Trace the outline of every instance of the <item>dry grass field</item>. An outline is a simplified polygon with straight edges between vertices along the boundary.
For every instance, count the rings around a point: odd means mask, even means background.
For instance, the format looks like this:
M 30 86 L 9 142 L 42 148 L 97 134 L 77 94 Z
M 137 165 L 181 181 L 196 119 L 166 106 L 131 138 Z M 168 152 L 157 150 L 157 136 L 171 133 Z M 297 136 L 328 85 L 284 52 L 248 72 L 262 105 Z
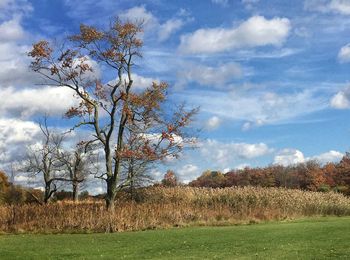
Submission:
M 115 213 L 106 212 L 103 201 L 96 201 L 75 203 L 67 201 L 42 205 L 22 205 L 0 206 L 0 233 L 54 233 L 77 232 L 106 232 L 129 231 L 186 226 L 223 225 L 247 223 L 255 223 L 276 220 L 293 219 L 312 216 L 350 216 L 350 198 L 337 193 L 325 193 L 283 189 L 279 188 L 264 188 L 250 187 L 217 189 L 184 187 L 168 188 L 159 188 L 143 189 L 138 202 L 122 199 L 117 202 Z

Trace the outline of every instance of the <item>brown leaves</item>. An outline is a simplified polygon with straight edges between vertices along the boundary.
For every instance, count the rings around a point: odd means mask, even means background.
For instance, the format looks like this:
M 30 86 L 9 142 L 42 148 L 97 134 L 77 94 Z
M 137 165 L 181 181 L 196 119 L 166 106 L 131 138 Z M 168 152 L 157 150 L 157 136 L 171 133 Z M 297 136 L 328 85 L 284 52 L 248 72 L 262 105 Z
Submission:
M 85 44 L 88 44 L 94 41 L 96 41 L 102 39 L 104 35 L 104 33 L 97 30 L 96 28 L 82 24 L 80 26 L 80 34 L 75 35 L 69 38 L 73 41 L 78 41 Z
M 114 26 L 113 25 L 113 30 L 118 33 L 119 37 L 124 39 L 129 38 L 130 40 L 130 36 L 134 36 L 138 33 L 142 32 L 141 27 L 138 25 L 134 23 L 129 22 L 123 23 L 118 20 L 116 20 Z M 142 41 L 138 39 L 137 43 L 135 40 L 135 44 L 139 44 L 138 48 L 139 47 L 141 47 L 142 43 Z
M 87 114 L 91 115 L 94 111 L 94 105 L 88 100 L 88 96 L 85 96 L 83 100 L 80 103 L 78 107 L 72 107 L 65 113 L 65 117 L 70 118 L 77 117 L 81 117 Z
M 70 119 L 71 118 L 78 116 L 81 116 L 82 113 L 79 107 L 71 107 L 71 109 L 70 107 L 66 113 L 65 112 L 65 117 Z
M 148 110 L 158 109 L 160 108 L 160 104 L 165 100 L 166 92 L 165 94 L 167 87 L 168 89 L 168 84 L 164 82 L 159 83 L 153 82 L 151 87 L 147 88 L 144 92 L 140 93 L 141 94 L 133 93 L 129 94 L 129 98 L 130 102 L 134 107 L 143 108 L 147 111 Z
M 32 51 L 28 53 L 29 56 L 34 58 L 36 59 L 49 58 L 53 50 L 50 47 L 48 42 L 44 40 L 42 40 L 35 44 L 33 44 L 33 46 Z
M 155 152 L 157 151 L 148 144 L 147 142 L 143 144 L 137 150 L 130 148 L 132 147 L 125 146 L 122 150 L 118 152 L 117 156 L 121 159 L 128 159 L 133 158 L 131 159 L 146 160 L 153 161 L 158 159 L 161 157 Z
M 59 73 L 59 71 L 57 67 L 56 66 L 52 66 L 50 69 L 51 75 L 54 75 Z

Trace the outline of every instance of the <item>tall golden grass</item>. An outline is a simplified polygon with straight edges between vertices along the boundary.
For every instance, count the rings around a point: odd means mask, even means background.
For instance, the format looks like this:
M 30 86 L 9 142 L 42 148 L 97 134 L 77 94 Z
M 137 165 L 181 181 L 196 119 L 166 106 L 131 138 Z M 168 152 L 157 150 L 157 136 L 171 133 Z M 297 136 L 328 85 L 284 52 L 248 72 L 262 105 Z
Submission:
M 52 232 L 110 232 L 132 230 L 139 230 L 191 225 L 217 225 L 288 219 L 307 216 L 334 215 L 341 216 L 350 214 L 350 198 L 336 193 L 322 193 L 274 188 L 245 187 L 217 189 L 184 187 L 168 188 L 155 187 L 144 189 L 141 195 L 141 201 L 137 202 L 120 199 L 117 203 L 115 213 L 106 212 L 103 201 L 73 203 L 68 201 L 42 205 L 36 205 L 0 206 L 0 232 L 39 232 L 43 233 Z

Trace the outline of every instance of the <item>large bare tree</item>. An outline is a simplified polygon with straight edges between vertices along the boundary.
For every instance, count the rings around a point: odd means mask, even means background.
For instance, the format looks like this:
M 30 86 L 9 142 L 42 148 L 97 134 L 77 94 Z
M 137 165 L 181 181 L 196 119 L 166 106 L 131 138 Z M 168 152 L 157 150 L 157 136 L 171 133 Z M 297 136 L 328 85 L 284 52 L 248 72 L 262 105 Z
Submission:
M 122 172 L 122 165 L 123 161 L 132 159 L 154 161 L 161 160 L 170 156 L 176 156 L 190 139 L 185 137 L 185 128 L 190 122 L 196 110 L 185 110 L 182 106 L 170 116 L 162 108 L 166 98 L 168 84 L 163 82 L 159 83 L 155 82 L 144 91 L 140 92 L 133 90 L 133 75 L 132 71 L 136 59 L 141 56 L 142 41 L 139 37 L 142 28 L 138 24 L 130 22 L 122 22 L 117 19 L 112 22 L 107 30 L 101 30 L 91 26 L 81 25 L 79 33 L 69 38 L 71 48 L 59 48 L 54 50 L 47 41 L 41 41 L 33 45 L 33 49 L 29 54 L 33 59 L 31 68 L 42 75 L 46 80 L 46 84 L 72 89 L 80 101 L 79 105 L 70 109 L 65 115 L 70 118 L 76 117 L 80 120 L 74 127 L 81 127 L 86 126 L 93 129 L 93 137 L 86 143 L 99 143 L 104 151 L 104 163 L 105 171 L 98 177 L 106 181 L 107 190 L 106 199 L 107 210 L 114 210 L 114 203 L 118 190 L 132 180 L 127 176 L 123 179 Z M 90 77 L 96 70 L 93 64 L 97 63 L 104 72 L 100 77 Z M 134 150 L 129 142 L 138 143 L 138 149 Z M 114 76 L 115 80 L 109 80 L 102 75 Z

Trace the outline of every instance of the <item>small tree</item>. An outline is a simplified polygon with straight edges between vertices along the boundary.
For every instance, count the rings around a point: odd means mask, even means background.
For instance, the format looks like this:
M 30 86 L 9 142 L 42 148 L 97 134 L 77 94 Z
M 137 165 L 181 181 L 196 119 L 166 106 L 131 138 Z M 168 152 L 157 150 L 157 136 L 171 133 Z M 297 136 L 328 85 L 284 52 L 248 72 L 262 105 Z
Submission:
M 119 189 L 123 187 L 133 179 L 128 176 L 122 177 L 122 162 L 131 158 L 151 161 L 161 160 L 170 156 L 176 156 L 190 139 L 185 139 L 184 130 L 197 110 L 186 111 L 182 107 L 170 117 L 167 113 L 163 113 L 162 106 L 166 99 L 166 92 L 168 85 L 164 83 L 154 83 L 141 93 L 132 90 L 133 84 L 133 76 L 132 71 L 136 58 L 141 57 L 140 49 L 143 43 L 138 37 L 142 28 L 137 24 L 116 19 L 107 30 L 100 30 L 94 27 L 81 25 L 79 34 L 69 37 L 74 48 L 62 48 L 55 51 L 47 41 L 41 41 L 33 45 L 33 50 L 28 54 L 34 59 L 30 67 L 47 79 L 46 84 L 72 89 L 81 103 L 76 107 L 72 107 L 65 115 L 70 118 L 75 117 L 79 118 L 79 122 L 74 127 L 88 126 L 93 128 L 93 137 L 88 143 L 98 143 L 104 151 L 104 159 L 105 171 L 98 177 L 105 180 L 107 188 L 106 201 L 107 209 L 113 210 L 115 197 Z M 99 65 L 117 78 L 113 81 L 103 80 L 103 75 L 91 79 L 91 75 L 94 71 L 93 62 Z M 140 149 L 134 151 L 127 141 L 129 137 L 136 139 Z
M 179 185 L 179 182 L 177 177 L 174 171 L 170 170 L 167 170 L 167 171 L 163 178 L 161 182 L 163 186 L 168 187 L 174 187 Z
M 0 203 L 4 202 L 5 200 L 5 195 L 9 188 L 10 184 L 8 181 L 8 177 L 7 176 L 4 172 L 0 171 Z
M 57 155 L 61 147 L 63 139 L 63 135 L 60 135 L 49 129 L 47 123 L 47 117 L 45 117 L 44 122 L 39 124 L 43 137 L 42 144 L 35 145 L 28 148 L 27 153 L 27 159 L 26 163 L 25 170 L 29 172 L 33 178 L 41 175 L 44 183 L 44 203 L 47 203 L 53 195 L 57 190 L 57 181 L 68 181 L 68 179 L 64 178 L 60 169 L 59 165 L 61 165 L 58 159 Z
M 76 145 L 75 149 L 71 150 L 72 151 L 66 150 L 62 150 L 58 151 L 57 158 L 61 165 L 62 170 L 65 171 L 65 178 L 69 181 L 72 186 L 72 197 L 73 201 L 78 201 L 79 197 L 79 193 L 80 187 L 87 179 L 89 175 L 94 173 L 95 163 L 96 163 L 95 156 L 92 151 L 83 143 L 85 142 L 81 142 Z

